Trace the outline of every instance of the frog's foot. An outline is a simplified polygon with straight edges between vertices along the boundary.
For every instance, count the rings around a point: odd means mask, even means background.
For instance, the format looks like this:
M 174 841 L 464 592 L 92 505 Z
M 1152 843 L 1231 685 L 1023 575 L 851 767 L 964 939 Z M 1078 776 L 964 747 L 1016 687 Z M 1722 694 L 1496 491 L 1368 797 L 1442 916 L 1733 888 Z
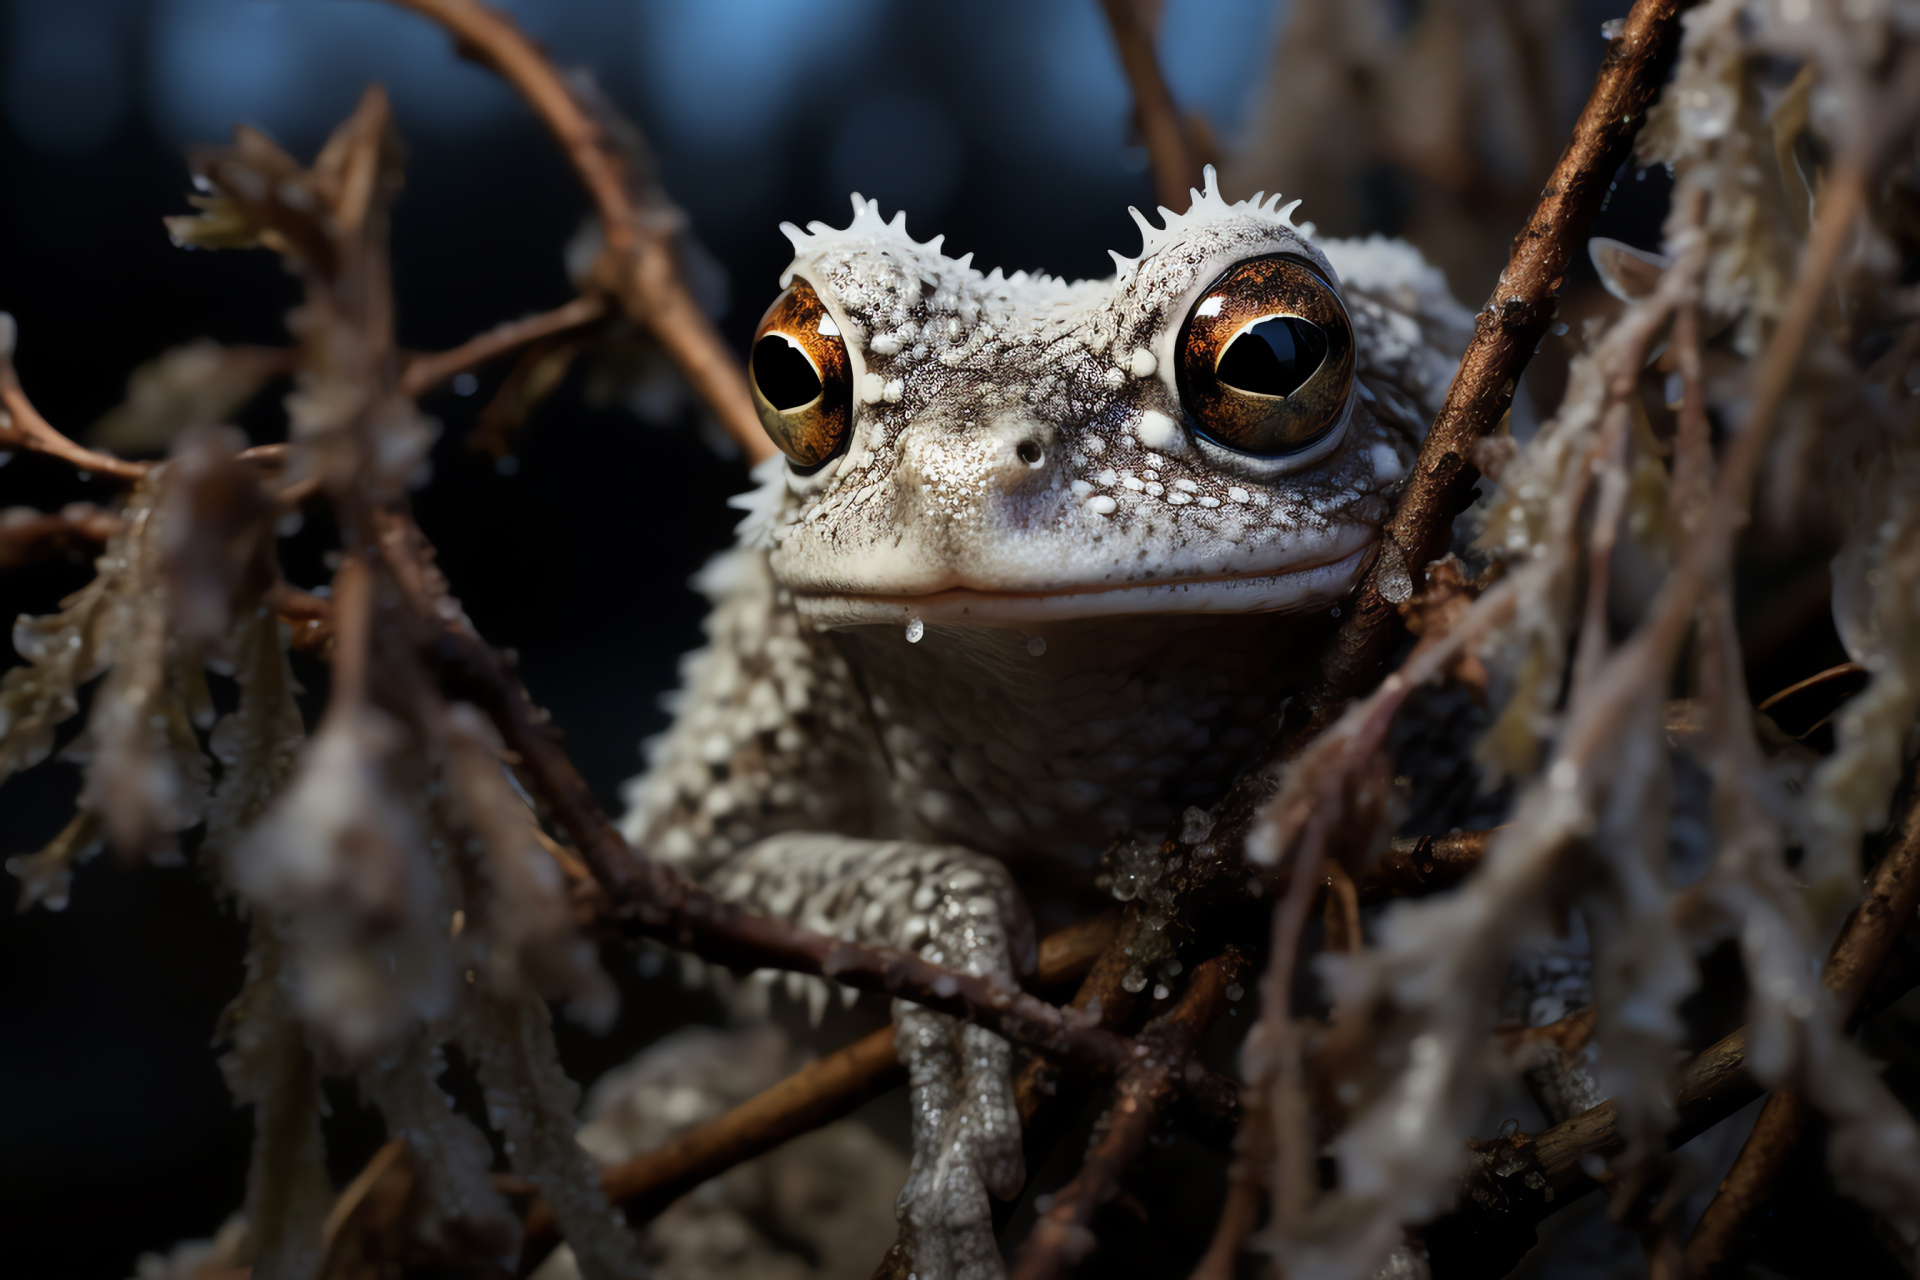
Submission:
M 976 975 L 997 975 L 1012 985 L 1016 966 L 1030 968 L 1034 949 L 1031 921 L 1004 868 L 997 861 L 956 847 L 790 833 L 761 841 L 719 868 L 708 883 L 723 896 L 817 931 L 916 951 L 930 961 Z M 1004 1199 L 1017 1195 L 1024 1180 L 1021 1127 L 1012 1087 L 1012 1051 L 1005 1040 L 988 1031 L 902 1001 L 896 1004 L 896 1045 L 910 1073 L 913 1134 L 912 1168 L 897 1207 L 919 1280 L 997 1280 L 1003 1273 L 994 1238 L 989 1193 Z
M 1024 1179 L 1019 1116 L 1011 1089 L 1011 1048 L 992 1032 L 900 1001 L 896 1005 L 896 1045 L 901 1058 L 909 1064 L 913 1113 L 913 1154 L 909 1176 L 896 1208 L 917 1277 L 942 1280 L 996 1280 L 1004 1274 L 996 1244 L 988 1192 L 1007 1200 L 1018 1194 Z

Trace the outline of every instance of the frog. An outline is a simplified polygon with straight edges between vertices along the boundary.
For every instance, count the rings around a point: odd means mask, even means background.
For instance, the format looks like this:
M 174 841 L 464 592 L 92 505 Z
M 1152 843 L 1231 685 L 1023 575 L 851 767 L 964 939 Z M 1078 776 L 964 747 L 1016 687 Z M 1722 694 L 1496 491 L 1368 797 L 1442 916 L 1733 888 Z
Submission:
M 1313 646 L 1368 561 L 1473 327 L 1439 271 L 1403 240 L 1323 238 L 1277 195 L 1227 200 L 1210 168 L 1185 212 L 1132 213 L 1143 244 L 1102 281 L 976 268 L 856 194 L 847 227 L 782 225 L 795 251 L 748 352 L 750 394 L 778 453 L 755 467 L 736 541 L 695 578 L 710 603 L 705 646 L 684 659 L 667 731 L 645 745 L 647 768 L 627 786 L 623 833 L 725 898 L 813 930 L 907 950 L 954 969 L 1016 981 L 1035 965 L 1035 887 L 1096 885 L 1103 851 L 1128 838 L 1156 845 L 1168 824 L 1214 800 L 1254 759 Z M 920 1280 L 985 1280 L 1003 1275 L 991 1203 L 1019 1195 L 1024 1172 L 1011 1047 L 993 1032 L 897 1001 L 895 1042 L 910 1079 L 912 1161 L 895 1212 Z M 831 994 L 818 979 L 792 984 L 818 1015 Z

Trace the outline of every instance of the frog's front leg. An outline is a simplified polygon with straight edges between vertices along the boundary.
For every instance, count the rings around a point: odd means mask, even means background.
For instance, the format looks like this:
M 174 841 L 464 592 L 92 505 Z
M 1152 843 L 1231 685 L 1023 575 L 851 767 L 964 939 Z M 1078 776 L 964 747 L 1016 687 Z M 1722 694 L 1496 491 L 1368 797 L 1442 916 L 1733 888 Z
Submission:
M 1033 930 L 1024 904 L 1001 863 L 963 848 L 792 832 L 763 839 L 725 862 L 707 877 L 709 886 L 724 897 L 813 930 L 854 940 L 911 949 L 930 961 L 971 974 L 1013 977 L 1034 963 Z M 985 1280 L 1002 1275 L 988 1194 L 1011 1199 L 1024 1182 L 1020 1123 L 1012 1089 L 1012 1052 L 1006 1040 L 986 1030 L 902 1001 L 896 1003 L 896 1045 L 910 1075 L 913 1134 L 912 1170 L 896 1207 L 921 1280 Z

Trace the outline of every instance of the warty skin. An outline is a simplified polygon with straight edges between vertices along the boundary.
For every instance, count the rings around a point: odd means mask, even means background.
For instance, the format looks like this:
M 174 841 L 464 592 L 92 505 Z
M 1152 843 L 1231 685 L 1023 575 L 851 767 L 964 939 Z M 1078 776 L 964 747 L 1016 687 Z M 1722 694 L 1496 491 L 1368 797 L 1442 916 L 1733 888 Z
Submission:
M 1108 844 L 1136 832 L 1155 840 L 1184 806 L 1211 802 L 1257 747 L 1316 630 L 1352 585 L 1472 328 L 1437 272 L 1400 241 L 1318 241 L 1278 200 L 1224 201 L 1210 176 L 1188 213 L 1140 222 L 1144 246 L 1103 282 L 979 273 L 856 196 L 850 227 L 786 228 L 797 255 L 780 283 L 803 281 L 819 295 L 852 360 L 853 416 L 845 448 L 809 473 L 778 457 L 757 468 L 738 542 L 696 580 L 712 601 L 707 647 L 686 658 L 671 729 L 648 746 L 649 768 L 628 790 L 627 836 L 729 896 L 815 929 L 910 948 L 958 969 L 1012 976 L 1032 963 L 1033 932 L 1016 878 L 1085 884 Z M 1272 254 L 1295 255 L 1336 286 L 1352 326 L 1357 375 L 1339 427 L 1295 454 L 1261 459 L 1221 447 L 1193 430 L 1175 379 L 1180 327 L 1204 291 L 1235 263 Z M 901 1003 L 896 1034 L 912 1079 L 914 1160 L 898 1209 L 921 1280 L 985 1280 L 1002 1275 L 987 1197 L 1016 1195 L 1024 1178 L 1008 1045 L 989 1033 Z M 806 987 L 817 1011 L 830 993 Z

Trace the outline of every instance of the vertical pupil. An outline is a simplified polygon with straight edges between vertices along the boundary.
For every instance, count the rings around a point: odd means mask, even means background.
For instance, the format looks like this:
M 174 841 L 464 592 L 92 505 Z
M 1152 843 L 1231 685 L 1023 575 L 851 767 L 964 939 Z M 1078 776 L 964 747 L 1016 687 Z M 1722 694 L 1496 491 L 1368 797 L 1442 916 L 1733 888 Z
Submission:
M 775 409 L 785 411 L 800 408 L 815 399 L 821 393 L 822 383 L 811 363 L 798 347 L 782 334 L 765 335 L 755 345 L 752 356 L 752 374 L 761 394 Z
M 1325 333 L 1315 324 L 1296 316 L 1276 316 L 1260 321 L 1239 335 L 1222 355 L 1217 367 L 1218 380 L 1241 391 L 1284 398 L 1304 384 L 1325 360 L 1329 347 Z

